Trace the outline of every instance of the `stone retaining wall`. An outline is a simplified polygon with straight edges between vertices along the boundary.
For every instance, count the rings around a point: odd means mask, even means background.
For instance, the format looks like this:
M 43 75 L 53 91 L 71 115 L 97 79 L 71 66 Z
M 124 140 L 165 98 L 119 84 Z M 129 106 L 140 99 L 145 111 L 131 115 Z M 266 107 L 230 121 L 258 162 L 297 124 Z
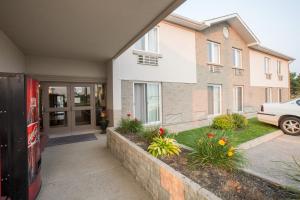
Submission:
M 141 183 L 144 188 L 151 194 L 154 200 L 221 200 L 219 198 L 193 181 L 172 168 L 160 160 L 152 156 L 135 144 L 116 132 L 111 128 L 107 130 L 107 146 L 115 157 L 116 157 L 122 162 L 123 166 L 129 170 L 135 177 L 137 181 Z

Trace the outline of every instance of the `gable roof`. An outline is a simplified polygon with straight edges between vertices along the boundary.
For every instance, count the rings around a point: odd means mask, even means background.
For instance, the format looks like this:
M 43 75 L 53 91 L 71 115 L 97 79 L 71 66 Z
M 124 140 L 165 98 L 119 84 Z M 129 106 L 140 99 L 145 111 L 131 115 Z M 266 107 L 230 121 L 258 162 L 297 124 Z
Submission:
M 278 52 L 268 48 L 261 46 L 258 38 L 237 13 L 234 13 L 227 15 L 219 17 L 201 21 L 198 21 L 173 13 L 164 19 L 166 20 L 166 21 L 186 27 L 197 31 L 202 31 L 214 25 L 225 22 L 229 24 L 241 37 L 247 44 L 249 47 L 255 50 L 284 59 L 285 60 L 292 61 L 296 59 Z
M 207 20 L 205 20 L 205 23 L 208 24 L 209 27 L 216 24 L 224 22 L 226 22 L 245 40 L 248 45 L 253 44 L 259 44 L 260 42 L 256 35 L 251 30 L 237 13 L 232 13 L 234 14 L 231 14 Z
M 266 47 L 259 45 L 252 45 L 248 47 L 250 48 L 264 53 L 280 58 L 284 60 L 290 61 L 294 61 L 296 59 L 291 57 L 276 51 Z
M 241 18 L 238 14 L 235 13 L 220 17 L 202 21 L 196 21 L 180 15 L 176 14 L 172 13 L 174 14 L 169 15 L 165 20 L 179 25 L 199 31 L 202 31 L 214 25 L 219 23 L 226 22 L 237 31 L 240 36 L 245 40 L 248 45 L 253 44 L 258 44 L 259 40 Z

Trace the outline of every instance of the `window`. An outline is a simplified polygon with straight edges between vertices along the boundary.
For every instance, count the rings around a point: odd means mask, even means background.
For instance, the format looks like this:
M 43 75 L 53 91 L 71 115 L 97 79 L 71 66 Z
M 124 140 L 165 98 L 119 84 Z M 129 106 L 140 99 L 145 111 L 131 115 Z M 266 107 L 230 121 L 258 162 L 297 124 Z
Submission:
M 211 115 L 216 115 L 221 114 L 221 85 L 209 85 L 208 88 L 208 114 Z
M 234 89 L 233 93 L 234 91 L 233 97 L 234 95 L 233 103 L 234 101 L 234 112 L 243 112 L 243 86 L 236 86 L 235 85 Z
M 281 75 L 282 71 L 281 70 L 281 61 L 277 61 L 277 74 L 280 75 Z
M 220 64 L 220 44 L 213 42 L 209 41 L 208 44 L 208 61 L 209 63 Z
M 278 88 L 278 101 L 279 103 L 282 102 L 282 89 L 280 88 Z
M 297 100 L 296 103 L 299 107 L 300 105 L 300 100 Z
M 270 58 L 265 57 L 264 62 L 264 66 L 265 74 L 271 74 L 270 71 Z
M 267 103 L 271 103 L 272 101 L 272 88 L 265 88 L 265 102 Z
M 143 51 L 157 53 L 159 52 L 158 37 L 158 29 L 159 28 L 155 27 L 147 33 L 140 39 L 134 44 L 135 49 Z
M 242 68 L 242 51 L 239 49 L 233 48 L 233 66 L 236 68 Z
M 134 83 L 134 113 L 136 118 L 141 121 L 145 124 L 149 124 L 158 123 L 161 121 L 161 115 L 160 117 L 161 109 L 161 105 L 160 100 L 161 102 L 160 91 L 160 84 L 156 83 Z

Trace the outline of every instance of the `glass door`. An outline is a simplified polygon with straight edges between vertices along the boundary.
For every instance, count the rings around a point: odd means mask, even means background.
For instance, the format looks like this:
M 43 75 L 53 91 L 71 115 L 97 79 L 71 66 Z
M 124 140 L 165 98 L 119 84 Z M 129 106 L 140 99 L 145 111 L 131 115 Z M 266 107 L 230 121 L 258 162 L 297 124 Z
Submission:
M 72 131 L 76 131 L 92 129 L 95 128 L 95 106 L 94 89 L 93 84 L 72 84 L 71 87 L 72 109 Z
M 43 125 L 46 133 L 62 133 L 71 132 L 71 117 L 70 112 L 71 108 L 70 101 L 70 88 L 69 84 L 61 83 L 43 83 L 41 87 L 42 87 L 43 94 L 42 98 L 43 104 L 42 110 L 43 114 Z

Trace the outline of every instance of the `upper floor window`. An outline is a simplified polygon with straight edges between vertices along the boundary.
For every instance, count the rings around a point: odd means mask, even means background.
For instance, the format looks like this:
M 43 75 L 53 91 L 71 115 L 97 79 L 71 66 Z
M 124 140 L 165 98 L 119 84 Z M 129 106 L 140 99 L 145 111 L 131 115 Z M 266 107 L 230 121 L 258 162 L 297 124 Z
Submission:
M 270 67 L 270 58 L 266 57 L 264 59 L 264 66 L 265 74 L 271 74 Z
M 220 64 L 220 44 L 218 43 L 213 42 L 209 41 L 208 44 L 208 62 L 211 63 L 216 64 Z
M 234 48 L 233 49 L 233 64 L 235 68 L 242 68 L 242 51 L 240 49 Z
M 277 63 L 277 74 L 280 75 L 282 74 L 281 65 L 281 61 L 278 60 Z
M 158 29 L 159 28 L 155 27 L 147 33 L 140 39 L 134 44 L 135 49 L 148 52 L 159 53 L 158 36 Z

